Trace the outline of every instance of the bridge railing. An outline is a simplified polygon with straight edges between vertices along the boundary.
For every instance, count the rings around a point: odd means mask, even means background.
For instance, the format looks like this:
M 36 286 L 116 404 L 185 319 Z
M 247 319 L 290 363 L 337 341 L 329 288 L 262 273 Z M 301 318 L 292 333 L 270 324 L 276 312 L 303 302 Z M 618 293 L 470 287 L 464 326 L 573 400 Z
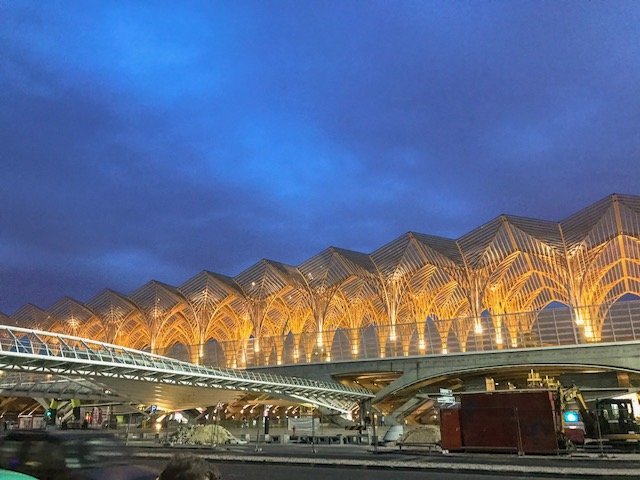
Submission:
M 340 329 L 317 333 L 292 334 L 282 337 L 263 337 L 242 342 L 210 342 L 203 346 L 203 363 L 216 366 L 249 367 L 299 364 L 447 354 L 466 352 L 485 352 L 510 349 L 539 348 L 583 344 L 632 341 L 640 339 L 640 301 L 632 300 L 603 306 L 574 308 L 566 307 L 549 308 L 539 311 L 468 318 L 446 319 L 428 318 L 424 321 L 391 325 L 368 325 L 358 329 Z M 178 357 L 186 352 L 168 350 L 164 354 Z
M 51 364 L 58 364 L 59 372 L 77 370 L 90 371 L 99 376 L 104 372 L 113 372 L 114 367 L 120 368 L 119 373 L 128 375 L 147 376 L 196 383 L 216 384 L 223 387 L 253 389 L 260 391 L 268 391 L 281 389 L 307 395 L 317 393 L 325 396 L 360 397 L 368 397 L 371 393 L 361 388 L 348 386 L 335 382 L 325 382 L 295 377 L 287 377 L 275 374 L 199 365 L 129 348 L 78 337 L 5 325 L 0 325 L 0 355 L 10 359 L 10 363 L 15 369 L 29 365 L 35 371 L 44 369 L 44 361 L 50 361 L 48 368 L 52 369 Z

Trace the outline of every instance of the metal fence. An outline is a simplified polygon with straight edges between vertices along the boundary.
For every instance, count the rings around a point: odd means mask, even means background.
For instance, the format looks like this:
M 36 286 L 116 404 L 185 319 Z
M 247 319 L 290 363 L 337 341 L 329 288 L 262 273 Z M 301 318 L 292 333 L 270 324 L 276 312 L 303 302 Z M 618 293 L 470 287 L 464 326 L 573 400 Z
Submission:
M 525 312 L 494 316 L 484 315 L 478 318 L 437 319 L 429 317 L 425 321 L 392 325 L 368 325 L 359 329 L 341 329 L 316 333 L 289 334 L 281 337 L 264 337 L 236 342 L 223 342 L 211 341 L 202 346 L 193 346 L 202 350 L 202 364 L 219 367 L 246 368 L 258 366 L 285 365 L 429 355 L 440 355 L 457 353 L 564 346 L 569 345 L 631 341 L 640 339 L 640 299 L 592 307 L 573 307 L 561 306 L 534 312 Z M 187 346 L 177 345 L 168 350 L 157 353 L 184 360 L 189 360 Z

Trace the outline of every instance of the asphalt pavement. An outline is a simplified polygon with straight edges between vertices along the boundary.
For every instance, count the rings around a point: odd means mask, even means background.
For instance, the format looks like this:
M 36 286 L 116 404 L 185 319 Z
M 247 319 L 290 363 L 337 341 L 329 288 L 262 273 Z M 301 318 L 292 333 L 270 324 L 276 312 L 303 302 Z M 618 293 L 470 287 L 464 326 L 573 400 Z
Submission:
M 248 463 L 215 462 L 224 480 L 334 480 L 338 479 L 353 480 L 423 480 L 427 479 L 448 480 L 496 480 L 496 474 L 490 472 L 424 471 L 415 469 L 411 470 L 377 469 L 353 467 L 331 466 L 315 466 L 298 465 L 294 466 L 269 463 L 265 464 Z M 157 461 L 145 460 L 145 464 L 160 471 L 166 462 L 165 460 Z M 522 480 L 522 476 L 506 474 L 500 476 L 500 480 Z M 584 477 L 564 477 L 564 480 L 584 480 Z
M 401 451 L 396 447 L 380 447 L 374 450 L 371 446 L 351 445 L 320 445 L 313 447 L 308 444 L 264 444 L 257 448 L 255 444 L 223 446 L 178 446 L 144 445 L 140 444 L 134 447 L 136 456 L 150 459 L 165 460 L 178 451 L 189 450 L 218 463 L 267 464 L 295 467 L 324 467 L 378 470 L 451 472 L 528 478 L 534 477 L 571 478 L 640 478 L 640 453 L 616 453 L 576 452 L 569 455 L 544 456 L 478 453 L 445 453 L 418 449 Z

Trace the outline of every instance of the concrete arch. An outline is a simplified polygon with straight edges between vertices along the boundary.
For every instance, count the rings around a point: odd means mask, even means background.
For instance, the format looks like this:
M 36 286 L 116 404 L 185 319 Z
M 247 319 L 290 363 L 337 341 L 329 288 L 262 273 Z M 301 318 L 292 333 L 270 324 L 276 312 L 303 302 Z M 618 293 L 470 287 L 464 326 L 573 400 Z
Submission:
M 376 394 L 373 402 L 379 402 L 416 384 L 437 377 L 445 377 L 467 372 L 478 372 L 489 369 L 533 366 L 558 365 L 593 367 L 640 373 L 640 340 L 631 342 L 600 344 L 576 345 L 564 347 L 553 347 L 503 351 L 462 353 L 454 355 L 423 357 L 404 362 L 400 361 L 394 362 L 396 370 L 402 370 L 401 376 Z

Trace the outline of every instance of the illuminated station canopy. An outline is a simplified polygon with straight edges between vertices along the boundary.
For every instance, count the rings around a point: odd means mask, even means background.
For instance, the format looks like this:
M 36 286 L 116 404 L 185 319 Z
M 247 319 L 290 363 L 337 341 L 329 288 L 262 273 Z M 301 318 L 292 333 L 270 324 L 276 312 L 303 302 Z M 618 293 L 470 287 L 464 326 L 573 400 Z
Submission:
M 561 303 L 569 308 L 583 341 L 600 341 L 608 307 L 623 296 L 640 295 L 640 196 L 612 194 L 559 222 L 508 215 L 501 215 L 455 240 L 410 231 L 368 254 L 330 246 L 296 267 L 264 259 L 233 278 L 204 270 L 177 287 L 151 280 L 127 296 L 107 288 L 85 303 L 64 297 L 47 310 L 28 304 L 9 316 L 3 314 L 0 323 L 73 335 L 147 351 L 175 356 L 199 364 L 214 364 L 225 368 L 331 360 L 339 338 L 352 358 L 362 358 L 364 330 L 374 332 L 378 357 L 389 356 L 392 348 L 401 354 L 451 353 L 453 346 L 459 351 L 465 351 L 472 337 L 482 333 L 482 320 L 489 325 L 495 341 L 515 348 L 534 323 L 536 314 L 551 304 Z

